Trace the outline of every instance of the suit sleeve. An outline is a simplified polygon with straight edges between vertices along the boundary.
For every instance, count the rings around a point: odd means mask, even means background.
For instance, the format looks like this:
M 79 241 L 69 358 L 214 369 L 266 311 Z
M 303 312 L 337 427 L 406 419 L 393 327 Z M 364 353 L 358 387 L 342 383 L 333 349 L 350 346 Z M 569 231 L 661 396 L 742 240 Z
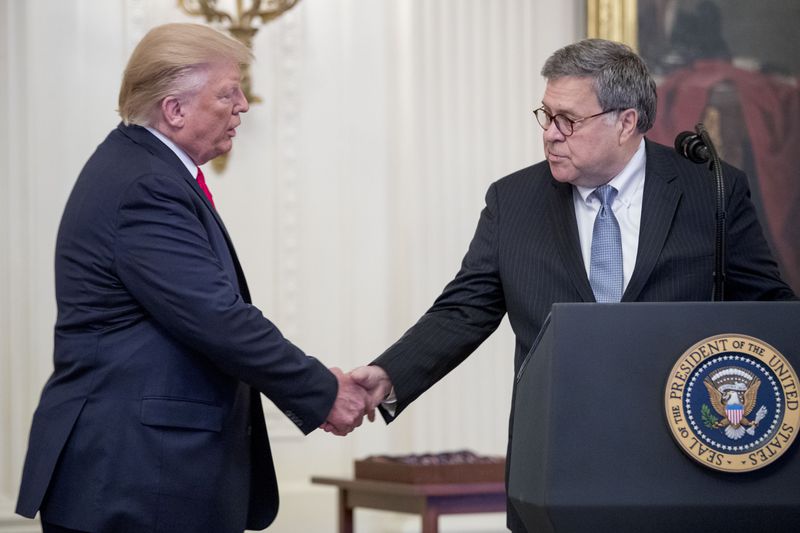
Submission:
M 486 205 L 481 214 L 476 231 L 457 275 L 446 287 L 430 309 L 400 339 L 372 363 L 385 369 L 391 379 L 397 399 L 395 417 L 420 395 L 452 370 L 477 348 L 499 325 L 505 313 L 505 303 L 499 273 L 498 203 L 496 185 L 492 185 L 487 193 Z M 392 416 L 383 410 L 384 419 L 391 420 Z
M 336 379 L 327 368 L 285 339 L 275 325 L 265 318 L 259 309 L 243 300 L 237 288 L 212 249 L 207 232 L 199 219 L 189 191 L 173 178 L 150 174 L 139 179 L 129 187 L 119 206 L 115 247 L 115 267 L 120 280 L 139 303 L 172 337 L 208 359 L 223 372 L 246 382 L 264 394 L 285 412 L 291 412 L 304 423 L 300 427 L 306 434 L 320 425 L 329 412 L 337 392 Z
M 726 175 L 732 177 L 727 181 L 730 188 L 727 210 L 726 277 L 725 295 L 728 300 L 787 300 L 797 299 L 790 287 L 781 279 L 778 267 L 775 261 L 758 220 L 756 212 L 752 203 L 746 175 L 737 169 L 726 165 L 725 169 Z

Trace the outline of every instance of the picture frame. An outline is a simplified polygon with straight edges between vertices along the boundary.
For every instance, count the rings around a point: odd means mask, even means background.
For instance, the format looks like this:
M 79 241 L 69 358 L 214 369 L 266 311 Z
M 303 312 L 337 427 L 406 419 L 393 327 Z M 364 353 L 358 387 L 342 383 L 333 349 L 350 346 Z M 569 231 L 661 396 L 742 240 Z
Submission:
M 706 128 L 723 160 L 745 171 L 749 178 L 752 199 L 784 279 L 800 294 L 800 195 L 800 177 L 795 154 L 800 143 L 800 54 L 795 53 L 800 47 L 800 3 L 795 0 L 762 0 L 755 2 L 744 0 L 586 0 L 587 36 L 614 40 L 628 44 L 644 58 L 658 86 L 658 108 L 655 126 L 647 134 L 647 138 L 670 146 L 680 132 L 694 129 L 699 122 Z

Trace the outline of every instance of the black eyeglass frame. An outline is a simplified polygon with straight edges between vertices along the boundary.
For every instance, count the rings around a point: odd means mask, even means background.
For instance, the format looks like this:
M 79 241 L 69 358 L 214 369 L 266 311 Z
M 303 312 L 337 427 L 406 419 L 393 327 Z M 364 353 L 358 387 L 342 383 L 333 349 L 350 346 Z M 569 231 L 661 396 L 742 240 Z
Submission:
M 580 118 L 574 120 L 561 113 L 558 113 L 554 115 L 548 112 L 543 106 L 532 111 L 541 127 L 546 131 L 552 123 L 555 123 L 559 132 L 566 137 L 572 136 L 574 133 L 574 126 L 589 119 L 613 112 L 623 111 L 626 108 L 615 108 L 603 111 L 596 114 Z M 564 120 L 569 126 L 569 132 L 565 132 L 562 128 L 559 118 Z M 548 123 L 549 124 L 545 125 L 539 115 L 539 110 L 543 113 Z

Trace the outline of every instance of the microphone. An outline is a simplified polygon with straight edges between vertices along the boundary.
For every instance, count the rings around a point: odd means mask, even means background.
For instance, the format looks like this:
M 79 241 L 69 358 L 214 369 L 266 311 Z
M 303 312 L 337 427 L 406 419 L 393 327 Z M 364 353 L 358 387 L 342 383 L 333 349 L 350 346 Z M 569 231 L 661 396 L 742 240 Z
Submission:
M 685 131 L 678 134 L 675 140 L 674 147 L 679 154 L 693 162 L 698 164 L 707 162 L 712 157 L 708 147 L 703 140 L 700 135 L 689 131 Z

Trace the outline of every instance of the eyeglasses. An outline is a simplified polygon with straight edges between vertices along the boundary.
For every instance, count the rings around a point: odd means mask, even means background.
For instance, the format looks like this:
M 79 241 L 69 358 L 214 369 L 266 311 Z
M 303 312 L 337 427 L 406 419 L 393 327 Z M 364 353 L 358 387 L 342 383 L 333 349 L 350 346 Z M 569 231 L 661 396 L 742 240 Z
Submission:
M 542 107 L 533 111 L 540 126 L 546 131 L 554 121 L 557 128 L 560 133 L 565 136 L 571 136 L 574 132 L 574 128 L 575 124 L 612 112 L 621 111 L 622 107 L 608 110 L 589 116 L 580 118 L 573 120 L 562 114 L 558 114 L 552 115 Z

